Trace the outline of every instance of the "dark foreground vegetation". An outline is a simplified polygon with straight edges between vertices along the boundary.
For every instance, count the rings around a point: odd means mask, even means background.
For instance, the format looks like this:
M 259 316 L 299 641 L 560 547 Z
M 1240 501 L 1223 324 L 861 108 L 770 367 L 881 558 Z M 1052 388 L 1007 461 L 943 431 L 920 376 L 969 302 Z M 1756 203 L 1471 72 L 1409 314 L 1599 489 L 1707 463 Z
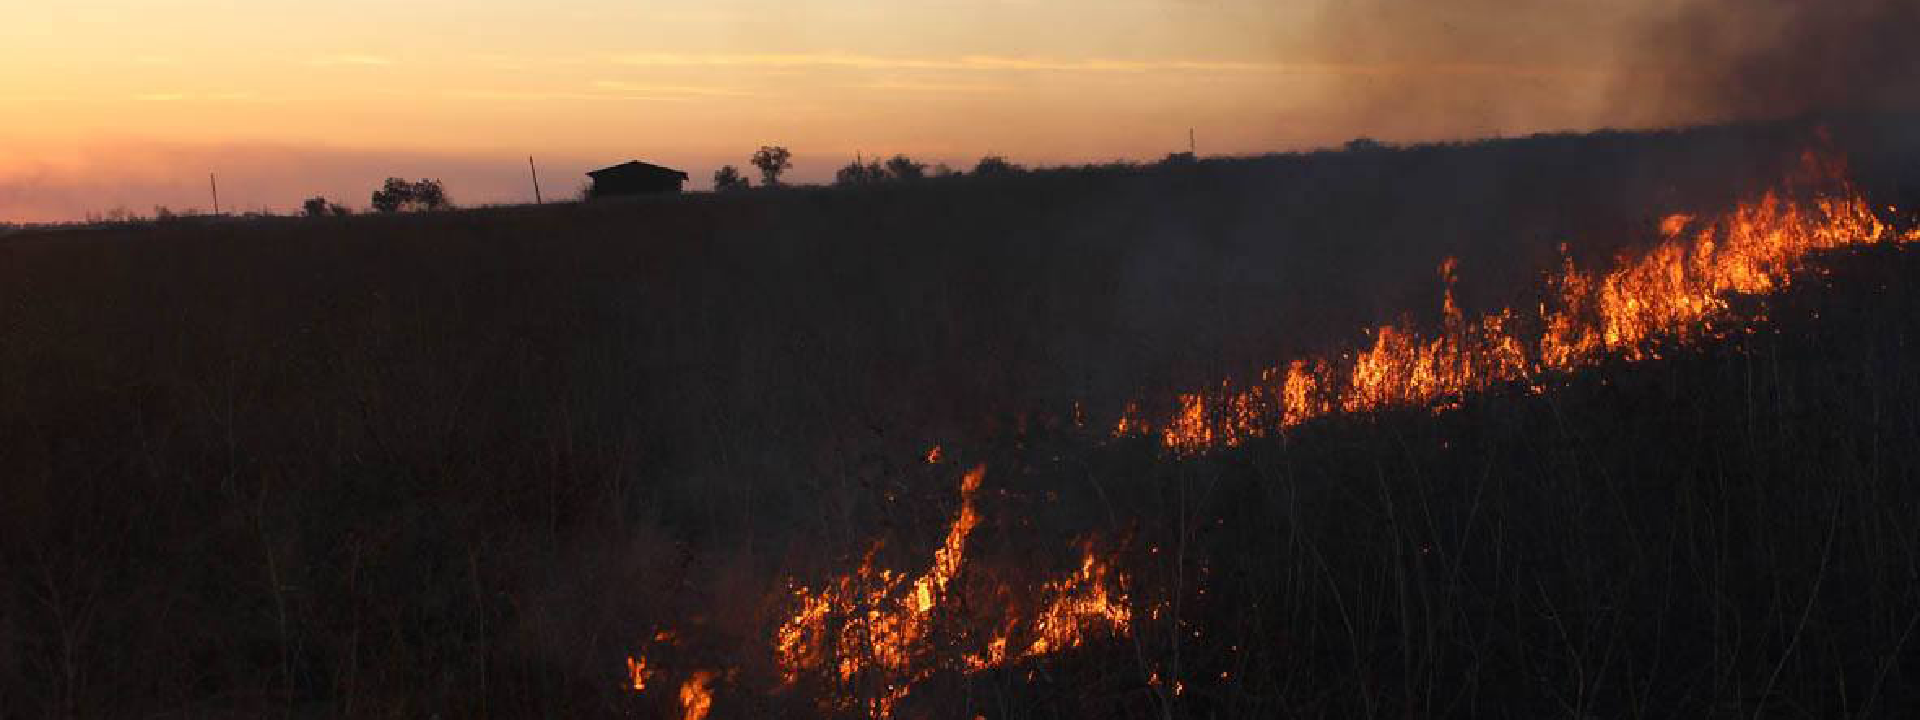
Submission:
M 1077 401 L 1090 418 L 1112 418 L 1126 399 L 1252 371 L 1290 353 L 1348 342 L 1360 328 L 1436 303 L 1440 259 L 1457 256 L 1468 310 L 1517 302 L 1560 251 L 1596 262 L 1647 236 L 1665 213 L 1721 209 L 1770 183 L 1808 137 L 1802 129 L 1748 128 L 1588 136 L 928 182 L 451 213 L 21 232 L 0 240 L 0 716 L 586 716 L 667 713 L 670 692 L 636 698 L 623 684 L 626 655 L 665 628 L 687 637 L 661 664 L 737 671 L 715 694 L 714 717 L 808 713 L 807 699 L 770 693 L 765 649 L 786 578 L 841 572 L 877 537 L 922 556 L 952 516 L 953 467 L 921 462 L 929 445 L 990 466 L 976 568 L 1072 562 L 1069 543 L 1095 534 L 1122 546 L 1136 603 L 1177 606 L 1123 640 L 995 674 L 933 678 L 900 706 L 901 715 L 1002 717 L 1895 715 L 1920 703 L 1910 635 L 1920 614 L 1919 389 L 1913 376 L 1920 260 L 1893 249 L 1834 259 L 1834 275 L 1771 301 L 1763 331 L 1722 345 L 1581 376 L 1549 395 L 1494 394 L 1451 413 L 1332 419 L 1216 457 L 1174 462 L 1143 441 L 1097 441 L 1064 421 Z M 1908 199 L 1913 155 L 1862 129 L 1855 163 L 1879 205 Z

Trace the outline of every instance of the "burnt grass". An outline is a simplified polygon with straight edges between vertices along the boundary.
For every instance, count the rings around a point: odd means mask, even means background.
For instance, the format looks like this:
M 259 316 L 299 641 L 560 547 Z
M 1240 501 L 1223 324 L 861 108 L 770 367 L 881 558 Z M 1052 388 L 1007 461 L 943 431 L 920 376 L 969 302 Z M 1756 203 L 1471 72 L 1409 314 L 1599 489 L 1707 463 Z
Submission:
M 883 565 L 921 568 L 954 514 L 960 470 L 988 466 L 959 609 L 942 621 L 940 652 L 976 650 L 990 606 L 1027 603 L 1021 590 L 1076 567 L 1082 541 L 1109 551 L 1129 577 L 1136 632 L 985 674 L 935 673 L 899 706 L 911 717 L 1901 716 L 1920 704 L 1911 637 L 1920 614 L 1917 338 L 1920 258 L 1893 247 L 1829 257 L 1782 296 L 1745 300 L 1753 332 L 1562 378 L 1544 396 L 1506 388 L 1438 414 L 1420 410 L 1328 419 L 1232 450 L 1186 460 L 1070 422 L 1074 404 L 1103 427 L 1126 401 L 1249 374 L 1292 353 L 1354 344 L 1365 326 L 1438 311 L 1440 259 L 1458 256 L 1467 313 L 1524 301 L 1562 245 L 1588 265 L 1645 240 L 1665 213 L 1719 210 L 1777 178 L 1807 135 L 1778 127 L 1598 134 L 1135 167 L 1091 168 L 852 189 L 801 189 L 385 217 L 164 222 L 12 233 L 0 247 L 0 717 L 656 716 L 672 713 L 677 685 L 695 670 L 718 670 L 713 717 L 820 714 L 819 693 L 857 696 L 872 688 L 776 687 L 768 646 L 792 579 L 809 584 L 852 568 L 876 540 Z M 1876 204 L 1914 203 L 1912 147 L 1850 149 Z M 646 693 L 624 690 L 626 657 L 642 652 L 660 671 Z

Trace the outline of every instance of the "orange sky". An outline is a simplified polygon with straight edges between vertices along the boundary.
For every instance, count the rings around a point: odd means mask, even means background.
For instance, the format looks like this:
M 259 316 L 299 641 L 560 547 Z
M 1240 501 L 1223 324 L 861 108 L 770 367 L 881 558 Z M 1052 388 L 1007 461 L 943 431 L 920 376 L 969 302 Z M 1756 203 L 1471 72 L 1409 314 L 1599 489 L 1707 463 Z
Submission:
M 1242 154 L 1325 145 L 1362 135 L 1393 139 L 1475 136 L 1600 125 L 1607 56 L 1603 38 L 1633 15 L 1617 6 L 1599 9 L 1517 12 L 1498 27 L 1464 27 L 1483 20 L 1382 0 L 1343 0 L 1416 25 L 1443 42 L 1413 46 L 1389 40 L 1340 1 L 1236 0 L 722 0 L 703 2 L 433 0 L 229 1 L 66 0 L 9 9 L 0 28 L 0 221 L 68 219 L 121 206 L 146 214 L 156 205 L 207 208 L 206 173 L 219 172 L 227 209 L 290 208 L 318 193 L 364 207 L 367 193 L 387 175 L 440 177 L 458 203 L 530 200 L 523 158 L 538 155 L 549 195 L 571 194 L 591 168 L 635 157 L 686 169 L 701 189 L 717 164 L 737 163 L 761 144 L 783 144 L 795 152 L 795 180 L 820 181 L 854 156 L 899 153 L 963 168 L 989 152 L 1030 164 L 1157 158 L 1185 147 L 1187 128 L 1197 129 L 1202 154 Z

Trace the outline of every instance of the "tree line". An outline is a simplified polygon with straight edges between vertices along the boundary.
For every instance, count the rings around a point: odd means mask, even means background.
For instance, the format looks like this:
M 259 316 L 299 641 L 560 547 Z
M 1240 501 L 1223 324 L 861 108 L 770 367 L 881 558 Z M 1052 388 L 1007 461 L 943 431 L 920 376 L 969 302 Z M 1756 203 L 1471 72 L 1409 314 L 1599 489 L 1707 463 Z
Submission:
M 969 175 L 982 177 L 1005 176 L 1025 172 L 1026 168 L 997 155 L 983 156 L 969 172 L 956 171 L 943 163 L 931 165 L 916 161 L 902 153 L 885 160 L 857 159 L 836 171 L 833 184 L 837 186 L 853 186 Z M 456 207 L 439 179 L 408 180 L 390 176 L 369 197 L 369 210 L 379 213 L 447 210 Z M 763 146 L 749 157 L 747 164 L 758 172 L 760 187 L 782 187 L 781 177 L 792 167 L 793 153 L 783 146 Z M 354 209 L 324 196 L 315 196 L 302 201 L 299 214 L 308 217 L 342 217 L 354 214 Z M 737 166 L 728 163 L 712 174 L 714 191 L 746 190 L 754 187 L 754 181 Z M 156 207 L 154 219 L 165 220 L 200 216 L 196 211 L 174 211 L 165 207 Z M 138 214 L 117 210 L 95 221 L 130 221 L 140 219 Z M 272 214 L 263 211 L 246 213 L 247 217 Z
M 836 171 L 834 185 L 850 186 L 956 176 L 964 174 L 942 163 L 930 166 L 902 154 L 897 154 L 884 161 L 877 159 L 869 161 L 858 158 Z M 760 173 L 762 187 L 777 187 L 783 185 L 779 177 L 792 167 L 792 154 L 786 147 L 764 145 L 749 158 L 748 164 Z M 753 181 L 737 167 L 730 164 L 717 169 L 712 176 L 714 191 L 730 191 L 750 189 Z M 980 158 L 970 174 L 976 176 L 1002 176 L 1024 172 L 1025 168 L 996 154 Z

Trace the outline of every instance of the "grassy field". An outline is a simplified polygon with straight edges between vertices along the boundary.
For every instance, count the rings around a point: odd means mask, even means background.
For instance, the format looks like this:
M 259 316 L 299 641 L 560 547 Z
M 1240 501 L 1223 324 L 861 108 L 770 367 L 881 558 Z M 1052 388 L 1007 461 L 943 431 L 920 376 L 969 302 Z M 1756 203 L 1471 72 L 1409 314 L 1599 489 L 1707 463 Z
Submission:
M 680 711 L 672 688 L 695 671 L 717 671 L 713 718 L 822 713 L 821 697 L 873 688 L 781 685 L 765 647 L 790 598 L 785 582 L 844 572 L 881 539 L 880 562 L 905 567 L 941 544 L 962 467 L 988 465 L 966 586 L 1006 586 L 1073 567 L 1073 544 L 1096 537 L 1116 548 L 1138 616 L 1132 634 L 1031 663 L 928 677 L 898 707 L 899 715 L 1012 717 L 1890 715 L 1920 702 L 1909 637 L 1920 614 L 1920 538 L 1912 464 L 1920 447 L 1913 351 L 1918 260 L 1896 248 L 1828 259 L 1833 272 L 1770 300 L 1755 334 L 1643 364 L 1598 369 L 1545 396 L 1499 391 L 1438 417 L 1423 411 L 1331 419 L 1221 454 L 1178 461 L 1147 440 L 1115 440 L 1072 423 L 1076 408 L 1103 429 L 1127 401 L 1251 372 L 1292 353 L 1350 345 L 1363 329 L 1408 313 L 1432 322 L 1443 258 L 1459 258 L 1458 300 L 1471 312 L 1520 302 L 1562 255 L 1597 265 L 1647 239 L 1666 214 L 1717 210 L 1766 187 L 1810 140 L 1805 129 L 1764 127 L 1568 136 L 831 189 L 801 189 L 417 215 L 139 224 L 18 232 L 0 238 L 0 528 L 0 717 L 653 716 Z M 1876 204 L 1915 207 L 1914 149 L 1868 129 L 1835 133 Z M 624 662 L 645 648 L 663 689 L 633 693 Z

